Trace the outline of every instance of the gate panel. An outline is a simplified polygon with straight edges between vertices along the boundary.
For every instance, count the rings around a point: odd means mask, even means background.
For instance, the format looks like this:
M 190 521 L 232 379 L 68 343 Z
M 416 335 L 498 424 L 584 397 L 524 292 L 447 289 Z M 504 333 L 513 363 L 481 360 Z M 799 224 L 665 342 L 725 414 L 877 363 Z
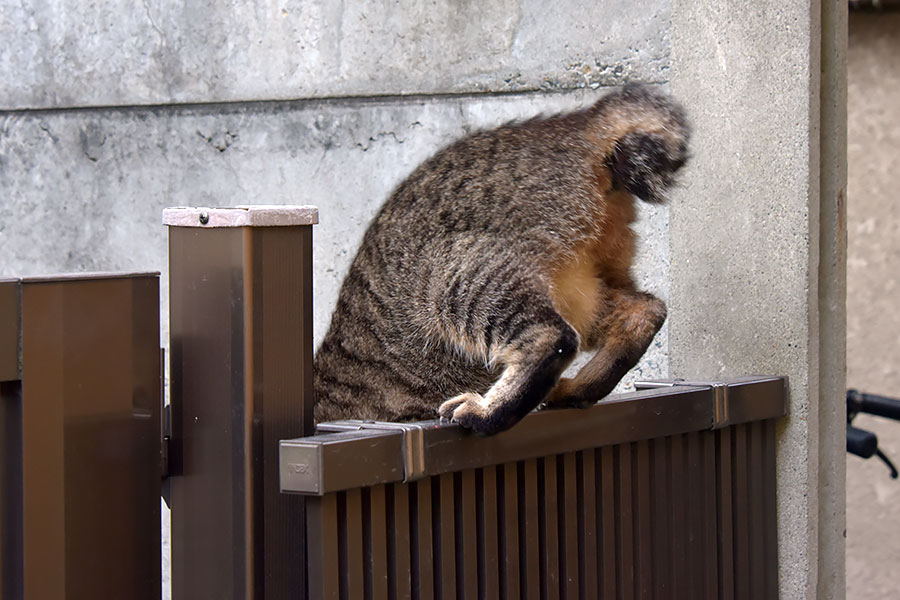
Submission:
M 282 462 L 339 466 L 345 455 L 337 446 L 354 443 L 354 426 L 376 454 L 380 445 L 405 448 L 401 457 L 384 465 L 385 472 L 359 476 L 382 481 L 388 472 L 404 473 L 402 465 L 426 465 L 420 480 L 338 491 L 328 488 L 337 481 L 322 473 L 303 481 L 322 496 L 310 498 L 309 561 L 311 571 L 326 573 L 332 552 L 319 536 L 335 527 L 326 521 L 333 516 L 318 508 L 335 501 L 347 511 L 337 510 L 337 531 L 354 532 L 364 517 L 373 536 L 361 542 L 357 534 L 338 535 L 342 598 L 378 597 L 382 588 L 390 599 L 407 598 L 402 574 L 395 568 L 366 567 L 379 564 L 381 526 L 386 529 L 390 565 L 405 562 L 405 524 L 410 523 L 413 598 L 535 598 L 636 599 L 769 597 L 777 581 L 774 509 L 774 417 L 784 413 L 783 380 L 761 380 L 758 397 L 745 388 L 735 395 L 741 409 L 732 414 L 759 415 L 764 419 L 715 427 L 715 414 L 725 415 L 721 391 L 710 393 L 710 428 L 685 431 L 677 421 L 671 424 L 674 434 L 644 438 L 642 428 L 658 433 L 659 425 L 642 421 L 640 400 L 666 396 L 673 407 L 697 389 L 635 394 L 624 400 L 633 404 L 632 440 L 604 428 L 606 403 L 567 416 L 596 423 L 597 429 L 581 438 L 567 430 L 559 412 L 529 414 L 522 427 L 490 438 L 473 436 L 450 426 L 427 422 L 401 430 L 390 424 L 348 421 L 324 424 L 322 430 L 342 432 L 283 442 Z M 544 419 L 543 434 L 529 450 L 539 456 L 502 461 L 496 468 L 489 461 L 518 452 L 518 437 Z M 428 465 L 440 462 L 472 465 L 454 472 L 428 473 Z M 378 523 L 382 494 L 394 503 L 382 525 Z M 358 597 L 350 586 L 365 571 L 365 593 Z M 397 498 L 409 498 L 409 520 L 403 519 L 403 502 Z M 485 465 L 478 465 L 472 458 L 480 445 Z M 428 461 L 431 447 L 442 453 L 438 461 Z M 282 470 L 282 488 L 296 481 Z M 379 589 L 382 571 L 390 580 Z M 689 397 L 683 406 L 701 406 Z M 605 435 L 618 441 L 604 445 Z M 614 415 L 622 408 L 607 409 Z
M 2 441 L 0 466 L 2 554 L 2 597 L 32 600 L 90 599 L 106 597 L 158 598 L 160 593 L 160 511 L 161 463 L 159 315 L 158 273 L 129 275 L 81 275 L 0 282 L 0 296 L 17 298 L 11 314 L 9 302 L 0 302 L 1 335 L 0 377 L 16 379 L 2 383 Z M 9 364 L 9 323 L 16 325 L 15 365 Z
M 532 594 L 539 598 L 608 598 L 634 599 L 766 597 L 777 577 L 769 554 L 777 551 L 769 524 L 755 521 L 765 515 L 764 505 L 747 513 L 744 526 L 733 516 L 744 504 L 730 504 L 728 494 L 717 509 L 714 492 L 724 484 L 729 489 L 744 490 L 754 456 L 727 442 L 742 440 L 745 448 L 757 448 L 761 459 L 771 421 L 602 448 L 597 462 L 592 451 L 556 455 L 522 465 L 524 503 L 518 504 L 517 463 L 502 465 L 503 481 L 474 469 L 413 482 L 336 492 L 310 498 L 310 598 L 331 597 L 352 598 L 517 598 Z M 752 573 L 760 579 L 739 590 L 730 541 L 741 539 L 750 564 L 741 573 Z M 395 499 L 419 495 L 413 491 L 430 490 L 423 502 L 433 510 L 405 512 L 408 505 Z M 607 512 L 609 551 L 598 553 L 598 525 Z M 430 563 L 416 552 L 430 538 L 438 575 L 432 579 Z M 521 582 L 510 565 L 527 564 L 531 555 L 537 570 L 522 573 L 526 594 L 518 594 Z M 601 472 L 599 480 L 609 483 L 608 503 L 596 502 L 597 464 Z M 534 529 L 533 543 L 517 544 L 507 533 L 520 531 Z M 765 496 L 774 494 L 773 480 L 751 482 Z M 413 562 L 412 589 L 408 570 L 396 568 L 412 554 Z M 393 511 L 385 512 L 381 497 L 394 499 Z M 407 530 L 409 513 L 415 515 L 417 524 L 409 534 Z M 658 460 L 666 447 L 671 451 L 667 461 Z M 507 565 L 504 569 L 488 570 L 489 563 Z M 421 587 L 423 566 L 430 586 Z M 671 470 L 660 474 L 661 462 Z M 475 494 L 480 478 L 483 492 Z M 432 535 L 418 536 L 422 528 Z M 499 519 L 477 515 L 501 515 Z

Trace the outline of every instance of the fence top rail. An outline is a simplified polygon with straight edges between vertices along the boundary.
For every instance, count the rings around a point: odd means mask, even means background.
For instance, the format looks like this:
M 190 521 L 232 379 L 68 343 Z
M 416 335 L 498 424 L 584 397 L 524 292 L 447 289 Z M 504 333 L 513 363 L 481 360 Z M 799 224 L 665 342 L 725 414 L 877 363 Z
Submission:
M 15 286 L 21 284 L 44 283 L 56 283 L 74 281 L 85 281 L 119 279 L 144 278 L 150 277 L 157 278 L 161 275 L 159 271 L 121 272 L 110 271 L 112 272 L 95 272 L 61 273 L 21 277 L 0 277 L 0 286 Z
M 0 382 L 21 380 L 22 374 L 22 317 L 24 288 L 31 289 L 36 286 L 60 284 L 68 286 L 92 285 L 96 282 L 112 280 L 158 278 L 161 274 L 157 271 L 151 272 L 102 272 L 70 273 L 21 277 L 0 277 Z
M 414 480 L 439 474 L 556 454 L 718 428 L 736 424 L 779 417 L 787 414 L 787 380 L 783 377 L 757 376 L 710 382 L 663 380 L 636 384 L 637 392 L 611 396 L 587 409 L 564 409 L 533 412 L 511 429 L 490 437 L 473 434 L 453 424 L 436 420 L 411 423 L 387 423 L 357 420 L 320 423 L 315 436 L 280 441 L 280 480 L 282 492 L 316 495 L 379 484 Z

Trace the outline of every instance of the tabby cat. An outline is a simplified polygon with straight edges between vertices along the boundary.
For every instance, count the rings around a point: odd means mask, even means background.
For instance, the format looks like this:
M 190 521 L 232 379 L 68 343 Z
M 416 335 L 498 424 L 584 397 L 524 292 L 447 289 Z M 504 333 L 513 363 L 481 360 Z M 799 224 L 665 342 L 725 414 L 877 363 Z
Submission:
M 686 159 L 689 130 L 682 107 L 650 87 L 634 84 L 606 95 L 586 110 L 510 124 L 471 135 L 447 147 L 418 167 L 394 192 L 371 223 L 341 289 L 331 325 L 315 357 L 314 378 L 317 422 L 348 418 L 405 421 L 443 417 L 487 435 L 507 429 L 544 401 L 549 406 L 588 406 L 607 395 L 628 370 L 637 363 L 666 318 L 664 302 L 638 290 L 630 274 L 636 238 L 630 226 L 636 217 L 635 197 L 660 204 Z M 593 358 L 571 379 L 559 378 L 579 350 L 595 350 Z

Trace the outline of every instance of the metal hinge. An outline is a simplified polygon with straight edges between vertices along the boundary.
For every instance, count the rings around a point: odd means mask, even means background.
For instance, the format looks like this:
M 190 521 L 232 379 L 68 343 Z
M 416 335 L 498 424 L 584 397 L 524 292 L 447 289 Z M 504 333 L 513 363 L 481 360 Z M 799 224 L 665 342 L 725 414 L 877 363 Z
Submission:
M 169 478 L 170 474 L 170 440 L 172 435 L 171 426 L 171 406 L 165 403 L 165 349 L 160 349 L 160 396 L 159 401 L 161 422 L 160 441 L 160 465 L 161 487 L 160 495 L 165 501 L 167 506 L 171 507 L 171 486 Z
M 634 381 L 635 390 L 655 389 L 669 387 L 705 387 L 713 390 L 714 410 L 713 422 L 711 429 L 720 429 L 729 426 L 728 382 L 706 380 L 702 381 L 694 380 L 687 380 L 680 378 L 666 379 L 643 381 Z

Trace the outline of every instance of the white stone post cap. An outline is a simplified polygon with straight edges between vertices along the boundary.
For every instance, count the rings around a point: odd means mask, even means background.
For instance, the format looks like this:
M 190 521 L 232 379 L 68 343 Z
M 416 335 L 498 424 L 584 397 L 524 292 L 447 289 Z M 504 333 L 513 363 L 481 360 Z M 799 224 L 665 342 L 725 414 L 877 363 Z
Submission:
M 170 207 L 163 210 L 163 224 L 169 226 L 207 228 L 288 226 L 313 225 L 318 223 L 318 207 L 309 205 L 241 205 L 231 208 L 187 207 Z

